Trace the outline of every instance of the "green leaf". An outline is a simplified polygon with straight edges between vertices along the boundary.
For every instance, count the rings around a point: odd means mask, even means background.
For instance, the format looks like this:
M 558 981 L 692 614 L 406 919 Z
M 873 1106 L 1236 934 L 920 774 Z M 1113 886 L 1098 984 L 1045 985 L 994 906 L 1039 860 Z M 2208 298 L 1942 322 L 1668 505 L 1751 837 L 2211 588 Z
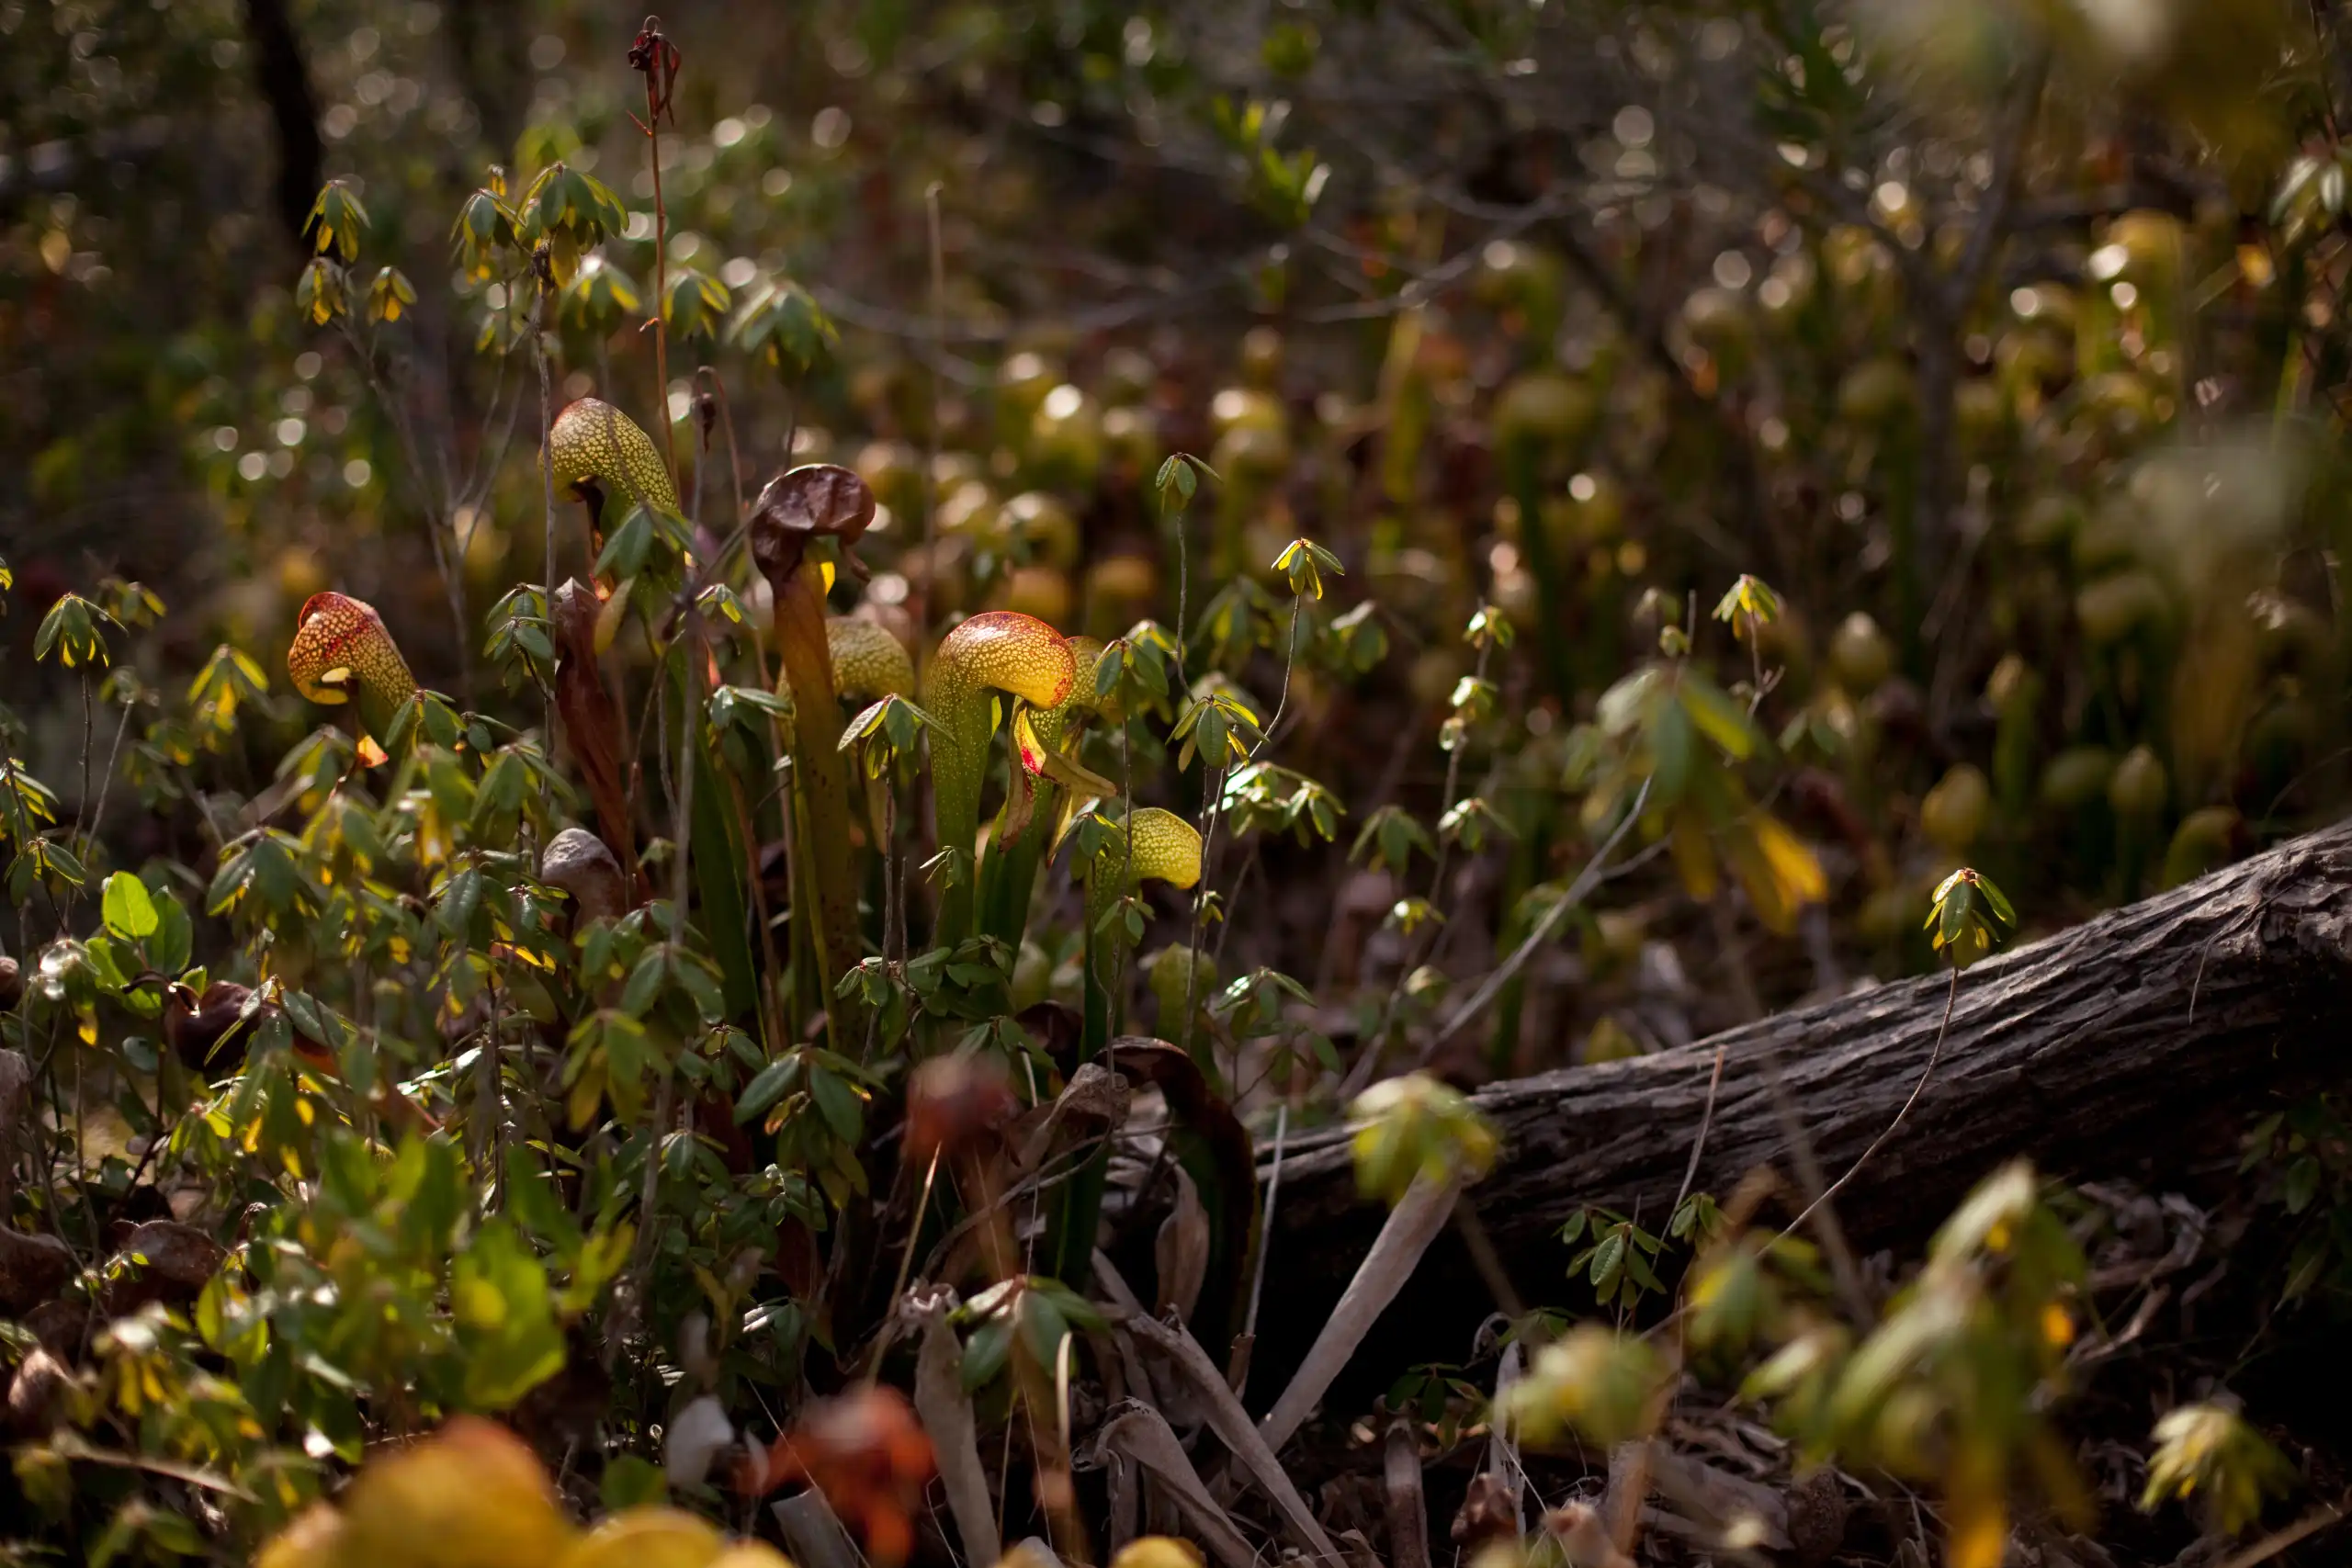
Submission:
M 451 1269 L 450 1304 L 467 1356 L 463 1381 L 466 1404 L 487 1413 L 509 1408 L 532 1388 L 561 1370 L 566 1354 L 541 1264 L 512 1220 L 502 1216 L 487 1223 Z
M 1724 753 L 1736 760 L 1746 761 L 1754 751 L 1760 738 L 1744 708 L 1711 682 L 1687 670 L 1679 682 L 1679 692 L 1681 705 L 1699 729 Z
M 136 875 L 124 870 L 110 874 L 104 886 L 101 912 L 107 929 L 115 935 L 134 942 L 157 932 L 161 919 L 145 886 Z
M 855 1145 L 862 1134 L 865 1102 L 858 1090 L 841 1076 L 820 1067 L 808 1076 L 811 1097 L 831 1132 L 845 1144 Z
M 54 654 L 68 670 L 85 665 L 106 666 L 111 659 L 100 625 L 121 630 L 115 617 L 80 595 L 71 592 L 61 595 L 46 613 L 37 631 L 34 645 L 35 661 L 45 661 Z
M 158 917 L 158 927 L 147 946 L 150 959 L 158 971 L 167 976 L 177 976 L 187 969 L 192 954 L 193 931 L 190 918 L 176 897 L 167 893 L 154 905 Z
M 1695 725 L 1689 709 L 1679 703 L 1670 701 L 1662 707 L 1646 738 L 1651 758 L 1654 804 L 1661 807 L 1679 804 L 1688 786 L 1696 747 Z
M 305 229 L 320 255 L 338 254 L 345 265 L 356 259 L 363 236 L 369 224 L 368 216 L 357 195 L 342 179 L 328 182 L 320 191 L 305 220 Z
M 974 1393 L 992 1382 L 1003 1370 L 1009 1359 L 1013 1325 L 1001 1315 L 978 1325 L 967 1338 L 960 1371 L 960 1382 L 967 1393 Z
M 1593 1250 L 1589 1269 L 1589 1279 L 1605 1299 L 1612 1292 L 1627 1254 L 1627 1240 L 1622 1229 L 1613 1229 L 1605 1235 Z
M 505 1194 L 509 1211 L 525 1228 L 556 1247 L 560 1257 L 576 1253 L 583 1242 L 577 1221 L 564 1204 L 556 1188 L 528 1145 L 518 1143 L 509 1148 L 505 1162 Z
M 801 1064 L 797 1056 L 786 1056 L 770 1063 L 756 1074 L 739 1097 L 734 1112 L 734 1121 L 739 1124 L 746 1124 L 763 1117 L 794 1087 L 800 1074 Z
M 633 1507 L 651 1507 L 668 1501 L 668 1483 L 662 1469 L 637 1454 L 622 1454 L 605 1463 L 599 1487 L 600 1501 L 607 1514 L 617 1514 Z
M 469 866 L 450 877 L 443 890 L 435 910 L 436 922 L 453 940 L 465 941 L 481 897 L 484 880 L 480 871 Z
M 1032 1288 L 1022 1292 L 1019 1312 L 1019 1326 L 1025 1348 L 1049 1378 L 1056 1371 L 1061 1343 L 1071 1334 L 1070 1326 L 1060 1308 L 1041 1290 Z

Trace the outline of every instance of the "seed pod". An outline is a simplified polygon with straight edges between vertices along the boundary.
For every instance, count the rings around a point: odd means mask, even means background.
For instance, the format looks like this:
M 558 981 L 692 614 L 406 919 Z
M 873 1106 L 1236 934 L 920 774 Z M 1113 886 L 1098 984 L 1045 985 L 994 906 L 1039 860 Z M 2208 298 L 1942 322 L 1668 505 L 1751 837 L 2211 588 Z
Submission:
M 1091 488 L 1100 472 L 1104 452 L 1100 408 L 1077 387 L 1065 382 L 1051 389 L 1032 419 L 1027 449 L 1028 466 L 1041 481 L 1080 490 Z
M 2140 828 L 2154 823 L 2163 813 L 2168 798 L 2168 783 L 2165 767 L 2148 746 L 2136 746 L 2116 765 L 2108 785 L 2107 796 L 2120 821 Z
M 1975 377 L 1962 381 L 1954 389 L 1954 420 L 1962 441 L 1972 451 L 1988 448 L 2007 434 L 2010 427 L 2010 408 L 2008 397 L 1999 383 L 1990 378 Z
M 2142 628 L 2160 625 L 2168 615 L 2169 604 L 2163 587 L 2150 572 L 2135 570 L 2107 576 L 2084 587 L 2076 595 L 2075 612 L 2086 640 L 2095 647 L 2112 647 Z
M 992 606 L 1023 614 L 1048 622 L 1064 622 L 1069 618 L 1073 598 L 1068 576 L 1061 570 L 1046 564 L 1014 567 L 1005 576 L 990 601 Z
M 1021 493 L 1003 504 L 1001 514 L 1013 541 L 1026 546 L 1039 563 L 1067 570 L 1076 565 L 1082 548 L 1079 524 L 1068 506 L 1050 493 L 1034 491 Z
M 904 442 L 875 441 L 861 448 L 852 465 L 880 502 L 896 513 L 910 517 L 919 512 L 924 501 L 922 488 L 924 480 L 920 455 Z
M 1599 413 L 1599 400 L 1588 383 L 1556 371 L 1539 369 L 1523 373 L 1506 385 L 1496 399 L 1492 418 L 1497 435 L 1501 442 L 1527 441 L 1544 450 L 1558 452 L 1581 441 L 1590 430 Z
M 1909 367 L 1898 359 L 1880 358 L 1863 362 L 1849 370 L 1840 382 L 1837 396 L 1838 415 L 1842 421 L 1868 429 L 1878 429 L 1910 412 L 1916 393 L 1913 375 Z
M 1951 767 L 1922 800 L 1921 825 L 1930 840 L 1939 848 L 1953 857 L 1962 856 L 1979 837 L 1990 809 L 1991 791 L 1984 774 L 1972 764 L 1962 763 Z
M 2068 547 L 2084 523 L 2084 514 L 2080 503 L 2073 497 L 2060 492 L 2043 492 L 2033 497 L 2019 513 L 2016 527 L 2020 542 L 2034 549 L 2055 549 Z
M 2164 885 L 2168 887 L 2178 886 L 2227 864 L 2235 856 L 2242 818 L 2236 810 L 2229 807 L 2210 807 L 2189 813 L 2177 829 L 2166 853 L 2163 872 Z
M 1241 387 L 1228 387 L 1216 393 L 1210 404 L 1210 427 L 1213 437 L 1220 440 L 1236 429 L 1250 428 L 1283 432 L 1288 421 L 1281 400 L 1266 390 Z
M 995 404 L 999 434 L 1009 441 L 1024 432 L 1050 392 L 1065 379 L 1061 367 L 1036 352 L 1022 351 L 1008 357 L 999 368 L 995 387 Z
M 1830 670 L 1839 687 L 1857 699 L 1868 696 L 1884 682 L 1893 668 L 1893 647 L 1874 620 L 1867 613 L 1857 611 L 1846 617 L 1833 637 L 1830 649 Z
M 2046 804 L 2062 810 L 2073 810 L 2104 796 L 2117 766 L 2113 753 L 2104 747 L 2076 745 L 2059 753 L 2043 773 L 2041 794 Z
M 1151 609 L 1159 589 L 1159 569 L 1148 558 L 1136 555 L 1116 555 L 1093 562 L 1087 570 L 1084 585 L 1086 627 L 1091 634 L 1106 638 L 1118 636 Z
M 1262 324 L 1252 328 L 1243 335 L 1240 346 L 1240 364 L 1243 378 L 1253 388 L 1271 389 L 1279 378 L 1284 358 L 1284 345 L 1281 333 L 1274 328 Z
M 1280 479 L 1286 470 L 1293 456 L 1290 439 L 1280 427 L 1241 423 L 1227 431 L 1212 448 L 1212 466 L 1239 487 L 1261 487 Z
M 2130 371 L 2109 371 L 2090 378 L 2079 389 L 2081 418 L 2094 428 L 2113 437 L 2129 440 L 2159 423 L 2156 393 L 2142 377 Z
M 1705 350 L 1716 361 L 1724 378 L 1734 379 L 1745 374 L 1752 359 L 1755 339 L 1755 321 L 1746 295 L 1711 285 L 1694 291 L 1685 301 L 1681 310 L 1682 324 L 1693 343 Z
M 1108 409 L 1102 416 L 1102 431 L 1107 457 L 1117 463 L 1148 474 L 1153 468 L 1163 451 L 1158 417 L 1148 407 L 1124 406 Z

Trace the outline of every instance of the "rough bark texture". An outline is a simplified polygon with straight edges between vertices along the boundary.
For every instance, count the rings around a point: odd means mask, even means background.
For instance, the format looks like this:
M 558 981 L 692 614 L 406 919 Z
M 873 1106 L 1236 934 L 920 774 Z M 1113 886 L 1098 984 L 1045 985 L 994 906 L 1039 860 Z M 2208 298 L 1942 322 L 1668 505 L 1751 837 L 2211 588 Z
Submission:
M 2187 1157 L 2195 1128 L 2252 1111 L 2335 1071 L 2352 1032 L 2352 823 L 2312 834 L 2206 878 L 1973 965 L 1962 976 L 1939 1066 L 1905 1122 L 1834 1201 L 1847 1234 L 1860 1248 L 1912 1242 L 1934 1227 L 1974 1182 L 2005 1160 L 2025 1155 L 2050 1175 L 2094 1177 Z M 1790 1172 L 1789 1144 L 1769 1085 L 1774 1062 L 1805 1134 L 1833 1180 L 1888 1126 L 1927 1066 L 1946 1006 L 1947 977 L 1921 977 L 1762 1021 L 1673 1051 L 1489 1086 L 1476 1099 L 1501 1131 L 1505 1147 L 1495 1172 L 1467 1195 L 1524 1293 L 1538 1303 L 1564 1299 L 1558 1224 L 1578 1206 L 1606 1205 L 1661 1226 L 1683 1179 L 1719 1046 L 1726 1060 L 1696 1186 L 1724 1198 L 1757 1166 Z M 1377 1232 L 1379 1213 L 1355 1197 L 1344 1132 L 1302 1139 L 1286 1159 L 1267 1280 L 1259 1356 L 1272 1369 L 1294 1365 Z M 1401 1366 L 1465 1356 L 1471 1330 L 1492 1303 L 1452 1238 L 1432 1250 L 1351 1368 L 1351 1380 L 1390 1376 Z

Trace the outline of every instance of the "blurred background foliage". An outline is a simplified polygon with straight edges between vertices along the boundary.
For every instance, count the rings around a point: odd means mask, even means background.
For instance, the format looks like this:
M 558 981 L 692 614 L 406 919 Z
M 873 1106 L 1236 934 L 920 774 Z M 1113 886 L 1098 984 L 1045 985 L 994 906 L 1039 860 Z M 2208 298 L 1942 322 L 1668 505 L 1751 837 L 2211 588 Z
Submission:
M 1081 766 L 1181 813 L 1215 798 L 1194 878 L 1226 915 L 1204 951 L 1139 953 L 1158 1032 L 1226 1070 L 1219 1083 L 1262 1139 L 1269 1117 L 1328 1118 L 1406 1055 L 1461 1084 L 1685 1043 L 1799 1000 L 1935 965 L 1920 914 L 1960 863 L 2008 896 L 2027 935 L 2244 856 L 2343 812 L 2346 792 L 2344 398 L 2352 362 L 2340 100 L 2352 102 L 2352 25 L 2325 0 L 810 0 L 787 7 L 679 4 L 662 25 L 683 51 L 654 175 L 625 53 L 638 19 L 609 8 L 531 0 L 0 0 L 0 750 L 20 814 L 44 780 L 54 822 L 101 818 L 113 773 L 91 768 L 90 664 L 112 649 L 102 700 L 137 719 L 105 864 L 144 868 L 224 917 L 105 897 L 105 926 L 175 974 L 232 955 L 300 996 L 332 987 L 305 936 L 303 856 L 332 866 L 366 812 L 322 806 L 313 843 L 226 831 L 316 719 L 277 673 L 300 608 L 326 589 L 379 610 L 414 677 L 453 695 L 492 773 L 454 789 L 476 858 L 438 889 L 447 985 L 516 962 L 528 881 L 484 880 L 527 822 L 533 842 L 577 803 L 475 711 L 542 711 L 501 690 L 550 663 L 520 583 L 587 575 L 598 544 L 564 494 L 545 533 L 533 299 L 512 235 L 548 239 L 551 403 L 594 396 L 634 413 L 677 457 L 688 519 L 794 461 L 857 471 L 879 504 L 831 600 L 922 650 L 952 619 L 985 608 L 1112 639 L 1148 615 L 1173 627 L 1195 680 L 1185 728 L 1125 720 L 1154 706 L 1164 648 L 1148 637 L 1095 688 L 1129 705 Z M 222 1190 L 276 1194 L 246 1157 L 306 1158 L 321 1178 L 265 1227 L 274 1318 L 209 1277 L 203 1363 L 108 1339 L 109 1371 L 172 1441 L 231 1450 L 211 1406 L 135 1393 L 232 1363 L 254 1389 L 292 1386 L 269 1337 L 333 1341 L 351 1371 L 435 1409 L 501 1409 L 590 1363 L 578 1342 L 632 1249 L 653 1280 L 603 1346 L 603 1375 L 649 1380 L 611 1347 L 708 1301 L 730 1379 L 800 1392 L 814 1235 L 865 1197 L 868 1105 L 885 1075 L 827 1050 L 766 1061 L 741 1030 L 687 1062 L 740 1122 L 775 1111 L 779 1162 L 749 1178 L 719 1168 L 718 1135 L 652 1159 L 639 1067 L 670 1115 L 637 1005 L 601 1009 L 573 1036 L 639 1164 L 605 1146 L 572 1219 L 544 1171 L 500 1167 L 514 1212 L 468 1232 L 447 1141 L 411 1140 L 396 1163 L 311 1129 L 301 1095 L 241 1091 L 176 1150 Z M 1885 1375 L 1847 1402 L 1807 1404 L 1862 1325 L 1823 1329 L 1804 1309 L 1745 1311 L 1783 1342 L 1792 1426 L 1821 1450 L 1874 1441 L 1889 1467 L 1975 1487 L 1979 1504 L 2046 1449 L 2038 1380 L 2062 1354 L 2079 1264 L 2017 1168 L 1954 1224 L 1908 1314 L 1876 1331 L 1906 1344 L 1921 1320 L 1974 1337 L 2005 1399 L 2003 1440 L 1958 1466 L 1925 1428 L 1981 1392 L 1939 1359 L 1864 1368 Z M 1001 1047 L 1004 1013 L 1047 998 L 1099 1009 L 1098 935 L 1110 966 L 1176 906 L 1138 865 L 1079 895 L 1056 880 L 1009 976 L 934 949 L 864 1001 L 910 985 Z M 699 1022 L 755 1010 L 642 908 L 605 930 L 583 975 L 649 975 L 662 1007 Z M 2299 1265 L 2306 1290 L 2352 1258 L 2340 1227 L 2341 1124 L 2324 1106 L 2274 1122 L 2302 1215 L 2325 1192 Z M 1529 1405 L 1593 1430 L 1592 1390 L 1622 1385 L 1627 1432 L 1654 1416 L 1655 1370 L 1590 1374 L 1605 1334 L 1547 1347 Z M 379 1228 L 406 1283 L 398 1334 L 332 1309 L 340 1229 Z M 1006 1280 L 958 1325 L 1058 1345 L 1089 1303 Z M 1592 1269 L 1629 1311 L 1663 1243 L 1623 1215 L 1591 1220 Z M 693 1247 L 616 1219 L 659 1162 L 699 1184 Z M 2150 1494 L 2183 1494 L 2246 1445 L 2228 1418 L 2187 1421 Z M 1430 1032 L 1460 981 L 1559 929 L 1471 1031 Z M 313 1461 L 354 1461 L 368 1435 L 361 1395 L 312 1380 Z M 1441 1151 L 1475 1140 L 1476 1119 L 1430 1079 L 1387 1096 Z M 1605 899 L 1566 889 L 1613 826 L 1638 818 L 1637 852 Z M 599 647 L 642 701 L 662 685 L 650 637 Z M 860 738 L 868 781 L 912 747 L 903 707 Z M 584 1423 L 618 1397 L 642 1437 L 664 1391 L 607 1381 Z M 776 623 L 769 584 L 740 570 L 729 601 L 763 635 Z M 679 540 L 616 530 L 607 556 L 671 563 Z M 307 741 L 285 778 L 337 777 L 340 738 Z M 1398 1138 L 1376 1161 L 1398 1187 L 1429 1151 Z M 1088 824 L 1091 865 L 1116 870 L 1117 824 Z M 1715 1261 L 1763 1300 L 1761 1251 Z M 459 1067 L 436 1058 L 424 1084 L 452 1105 Z M 87 978 L 58 979 L 96 1043 Z M 337 1016 L 294 1021 L 344 1050 Z
M 694 364 L 718 367 L 749 468 L 822 457 L 857 466 L 886 505 L 878 604 L 1010 604 L 1104 636 L 1174 605 L 1177 569 L 1147 481 L 1167 451 L 1198 452 L 1223 479 L 1193 609 L 1308 534 L 1348 560 L 1333 609 L 1372 597 L 1388 649 L 1368 682 L 1303 676 L 1284 761 L 1434 814 L 1443 760 L 1408 744 L 1473 662 L 1448 629 L 1489 597 L 1527 634 L 1499 673 L 1520 736 L 1483 757 L 1512 846 L 1452 868 L 1470 911 L 1443 940 L 1448 968 L 1474 962 L 1577 835 L 1545 804 L 1571 728 L 1662 620 L 1741 570 L 1774 584 L 1786 612 L 1761 633 L 1782 685 L 1789 808 L 1827 857 L 1830 914 L 1808 919 L 1809 969 L 1775 947 L 1754 959 L 1767 1001 L 1928 960 L 1905 915 L 1954 857 L 1974 856 L 2043 924 L 2188 874 L 2334 810 L 2343 790 L 2337 398 L 2346 373 L 2335 101 L 2346 64 L 2333 7 L 2279 4 L 1624 6 L 1510 0 L 1112 6 L 1067 3 L 673 7 L 665 28 L 687 51 L 665 162 L 673 415 L 685 418 Z M 610 16 L 565 5 L 121 4 L 2 6 L 0 525 L 28 613 L 9 617 L 10 702 L 45 777 L 78 741 L 79 714 L 26 656 L 37 612 L 68 584 L 110 570 L 164 591 L 167 663 L 231 639 L 269 664 L 304 597 L 331 585 L 378 604 L 426 682 L 470 695 L 481 660 L 458 626 L 540 563 L 524 313 L 451 247 L 450 216 L 478 186 L 517 197 L 551 161 L 609 181 L 629 214 L 562 286 L 557 394 L 650 403 L 651 219 Z M 1563 987 L 1621 960 L 1660 982 L 1645 908 L 1590 923 L 1587 953 L 1543 964 L 1496 1069 L 1555 1060 L 1564 1039 L 1653 1043 L 1714 1025 L 1703 956 L 1683 953 L 1659 1008 Z M 1234 940 L 1305 974 L 1317 966 L 1283 937 L 1390 907 L 1396 886 L 1269 843 L 1270 891 Z M 331 177 L 365 206 L 368 249 L 351 295 L 411 293 L 319 330 L 299 288 L 311 196 Z M 1270 702 L 1282 647 L 1246 614 L 1216 623 L 1261 653 L 1250 682 Z M 942 267 L 933 298 L 925 198 L 937 191 Z

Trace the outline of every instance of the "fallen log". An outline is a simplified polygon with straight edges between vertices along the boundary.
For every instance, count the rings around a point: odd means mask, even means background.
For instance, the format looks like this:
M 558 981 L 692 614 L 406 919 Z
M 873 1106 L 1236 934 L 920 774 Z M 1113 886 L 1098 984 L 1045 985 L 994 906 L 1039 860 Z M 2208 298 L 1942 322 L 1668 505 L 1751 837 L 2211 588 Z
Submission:
M 1844 1233 L 1860 1249 L 1916 1243 L 1988 1171 L 2021 1155 L 2050 1175 L 2089 1178 L 2182 1162 L 2202 1129 L 2230 1131 L 2247 1114 L 2336 1073 L 2352 1041 L 2352 823 L 2296 839 L 2222 872 L 1974 964 L 1962 975 L 1937 1072 L 1902 1125 L 1834 1201 Z M 1578 1207 L 1605 1205 L 1662 1229 L 1701 1127 L 1717 1050 L 1724 1062 L 1695 1186 L 1726 1199 L 1748 1170 L 1768 1165 L 1793 1182 L 1791 1142 L 1771 1089 L 1774 1073 L 1822 1168 L 1834 1181 L 1892 1122 L 1926 1068 L 1946 1010 L 1947 976 L 1910 979 L 1758 1021 L 1676 1050 L 1491 1085 L 1476 1098 L 1504 1140 L 1497 1168 L 1467 1196 L 1528 1301 L 1574 1304 L 1557 1228 Z M 1254 1404 L 1272 1399 L 1372 1243 L 1381 1213 L 1356 1196 L 1344 1130 L 1299 1138 L 1284 1158 L 1251 1387 Z M 1462 1359 L 1493 1301 L 1453 1236 L 1434 1247 L 1363 1347 L 1334 1402 L 1379 1387 L 1406 1365 Z

